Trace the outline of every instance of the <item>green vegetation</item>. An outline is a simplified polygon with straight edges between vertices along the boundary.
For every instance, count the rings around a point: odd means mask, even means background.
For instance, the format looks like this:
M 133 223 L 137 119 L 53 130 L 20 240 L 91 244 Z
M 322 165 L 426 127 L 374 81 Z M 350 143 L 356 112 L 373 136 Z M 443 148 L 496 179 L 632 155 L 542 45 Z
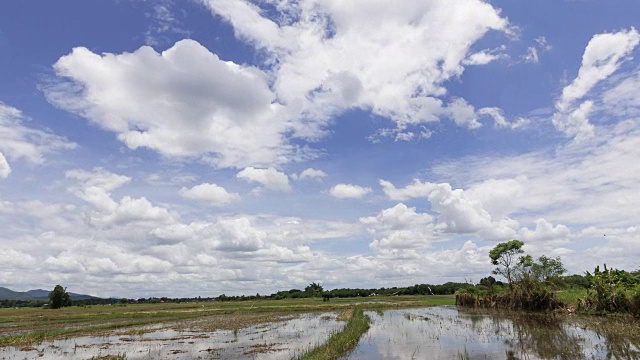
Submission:
M 298 358 L 300 360 L 328 360 L 337 359 L 349 353 L 357 344 L 361 336 L 369 329 L 370 323 L 370 318 L 364 314 L 362 308 L 355 308 L 342 331 L 334 333 L 325 344 L 317 347 L 309 351 Z
M 523 242 L 518 240 L 498 244 L 488 253 L 492 264 L 497 266 L 492 273 L 506 278 L 508 283 L 508 290 L 504 293 L 498 294 L 494 286 L 496 280 L 491 277 L 482 279 L 480 285 L 486 289 L 476 287 L 467 289 L 459 293 L 456 300 L 458 305 L 470 306 L 495 307 L 528 310 L 553 310 L 563 305 L 556 297 L 555 290 L 561 282 L 560 277 L 566 271 L 563 266 L 560 257 L 550 258 L 543 255 L 536 261 L 529 255 L 524 255 Z
M 622 312 L 640 316 L 640 271 L 628 272 L 621 270 L 609 270 L 605 264 L 603 272 L 597 266 L 592 274 L 586 271 L 585 276 L 578 275 L 562 276 L 566 271 L 560 257 L 551 258 L 544 255 L 535 260 L 529 255 L 524 254 L 524 242 L 517 240 L 507 242 L 498 244 L 490 251 L 489 256 L 492 264 L 496 266 L 492 274 L 503 276 L 507 281 L 507 287 L 490 276 L 480 280 L 479 284 L 460 289 L 456 296 L 456 303 L 463 306 L 480 307 L 494 307 L 537 311 L 566 308 L 571 312 L 577 309 L 582 311 L 595 313 Z
M 64 288 L 60 285 L 56 285 L 52 292 L 49 295 L 49 299 L 50 303 L 49 304 L 50 308 L 54 309 L 58 309 L 62 307 L 71 306 L 72 302 L 69 294 L 67 293 L 66 288 Z
M 630 273 L 620 270 L 612 269 L 608 269 L 605 263 L 604 270 L 601 271 L 598 265 L 592 274 L 587 271 L 586 276 L 591 284 L 585 297 L 579 299 L 579 306 L 580 310 L 593 311 L 600 313 L 613 312 L 627 312 L 640 317 L 640 277 L 638 273 Z

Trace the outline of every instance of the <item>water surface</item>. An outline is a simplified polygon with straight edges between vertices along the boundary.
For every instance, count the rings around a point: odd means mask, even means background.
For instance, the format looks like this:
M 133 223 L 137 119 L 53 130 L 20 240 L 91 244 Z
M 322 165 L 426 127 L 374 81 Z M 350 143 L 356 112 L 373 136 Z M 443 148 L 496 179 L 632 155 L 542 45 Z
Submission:
M 471 311 L 450 306 L 442 306 L 419 309 L 391 310 L 380 312 L 366 312 L 372 319 L 371 329 L 363 337 L 355 349 L 346 359 L 460 359 L 467 355 L 471 359 L 640 359 L 640 329 L 634 320 L 609 319 L 605 318 L 516 313 L 502 314 L 492 311 Z

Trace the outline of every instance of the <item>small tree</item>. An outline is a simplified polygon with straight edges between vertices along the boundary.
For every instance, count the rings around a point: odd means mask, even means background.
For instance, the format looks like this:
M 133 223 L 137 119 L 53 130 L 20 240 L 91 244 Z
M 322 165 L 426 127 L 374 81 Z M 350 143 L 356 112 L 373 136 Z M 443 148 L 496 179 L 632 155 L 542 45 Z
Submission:
M 56 285 L 52 292 L 50 292 L 49 296 L 50 306 L 52 309 L 56 309 L 67 306 L 70 306 L 72 303 L 71 299 L 69 295 L 66 291 L 66 288 L 64 288 L 60 285 Z
M 517 255 L 524 253 L 522 249 L 524 243 L 519 240 L 513 240 L 506 242 L 497 244 L 489 253 L 492 264 L 498 267 L 491 272 L 497 275 L 501 275 L 506 278 L 510 289 L 512 288 L 512 281 L 515 270 L 520 264 L 526 261 L 524 257 L 517 258 Z

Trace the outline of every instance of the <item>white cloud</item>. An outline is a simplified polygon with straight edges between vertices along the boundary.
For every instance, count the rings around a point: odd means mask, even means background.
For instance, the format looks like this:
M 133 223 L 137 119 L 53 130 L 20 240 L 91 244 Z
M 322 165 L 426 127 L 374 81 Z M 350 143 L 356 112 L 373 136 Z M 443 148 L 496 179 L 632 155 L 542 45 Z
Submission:
M 549 222 L 579 229 L 585 226 L 616 227 L 633 226 L 637 224 L 635 205 L 639 200 L 640 180 L 637 175 L 640 171 L 640 128 L 636 121 L 624 121 L 605 128 L 598 138 L 581 144 L 573 144 L 550 151 L 542 151 L 507 157 L 474 157 L 434 167 L 434 172 L 445 177 L 456 176 L 457 180 L 471 187 L 495 179 L 501 179 L 499 187 L 505 190 L 497 204 L 492 205 L 477 194 L 486 194 L 485 189 L 468 194 L 481 200 L 483 207 L 498 209 L 491 211 L 500 214 L 517 215 L 522 223 L 535 222 L 537 218 L 544 218 Z
M 95 225 L 104 226 L 121 226 L 125 224 L 147 224 L 151 226 L 156 226 L 174 222 L 174 218 L 167 209 L 155 206 L 148 200 L 144 197 L 138 198 L 133 198 L 129 196 L 124 196 L 117 204 L 117 206 L 109 212 L 105 213 L 98 213 L 91 216 L 91 223 Z
M 624 77 L 612 87 L 606 90 L 602 97 L 602 99 L 604 106 L 609 113 L 625 118 L 639 117 L 640 113 L 640 95 L 637 90 L 640 86 L 640 68 L 636 68 L 630 75 Z
M 527 50 L 527 54 L 523 56 L 523 60 L 526 62 L 531 63 L 537 63 L 539 62 L 539 58 L 538 51 L 536 47 L 528 47 Z
M 355 199 L 364 197 L 364 196 L 372 191 L 372 189 L 368 187 L 364 187 L 356 185 L 350 184 L 338 184 L 333 187 L 329 191 L 332 196 L 343 199 L 347 198 L 351 198 Z
M 2 152 L 0 152 L 0 178 L 7 178 L 11 172 L 12 171 L 10 166 Z
M 522 118 L 520 118 L 514 121 L 509 121 L 505 118 L 504 113 L 500 108 L 494 107 L 486 107 L 478 110 L 476 115 L 482 116 L 484 115 L 489 116 L 493 119 L 496 127 L 503 128 L 517 129 L 526 125 L 529 124 L 529 120 Z
M 200 157 L 220 167 L 238 167 L 286 162 L 304 155 L 288 143 L 283 134 L 288 126 L 283 115 L 279 113 L 281 106 L 274 103 L 275 96 L 269 88 L 267 75 L 259 69 L 223 61 L 194 40 L 182 40 L 161 54 L 146 46 L 131 53 L 98 55 L 85 48 L 76 48 L 69 54 L 59 59 L 54 68 L 59 77 L 56 83 L 43 87 L 44 93 L 52 104 L 80 115 L 103 129 L 117 134 L 119 140 L 132 149 L 147 147 L 169 157 Z
M 469 104 L 463 99 L 457 98 L 452 101 L 446 108 L 445 112 L 458 126 L 462 127 L 466 127 L 469 129 L 476 129 L 481 127 L 482 125 L 478 120 L 474 107 Z
M 467 59 L 463 61 L 463 64 L 468 65 L 485 65 L 491 62 L 506 57 L 502 54 L 496 54 L 486 50 L 471 54 Z
M 224 188 L 215 184 L 203 183 L 188 189 L 183 186 L 179 192 L 182 197 L 203 202 L 216 207 L 227 205 L 240 199 L 240 196 L 236 193 L 230 193 Z
M 584 101 L 576 108 L 575 102 L 587 96 L 594 86 L 612 75 L 627 60 L 634 49 L 640 42 L 640 35 L 635 28 L 614 33 L 604 33 L 595 35 L 586 46 L 582 59 L 582 63 L 577 76 L 572 82 L 563 89 L 561 97 L 555 104 L 556 112 L 553 117 L 553 124 L 559 130 L 579 141 L 594 137 L 594 128 L 588 117 L 593 105 L 592 101 Z
M 455 189 L 448 183 L 435 184 L 414 179 L 413 183 L 402 189 L 398 189 L 389 181 L 379 180 L 384 192 L 391 200 L 406 200 L 414 198 L 425 198 L 430 202 L 432 211 L 437 214 L 437 229 L 445 232 L 462 234 L 475 233 L 486 239 L 503 239 L 514 235 L 518 222 L 507 217 L 509 210 L 513 207 L 514 197 L 519 191 L 519 185 L 508 180 L 500 181 L 491 181 L 476 185 L 469 190 Z
M 72 149 L 77 146 L 65 138 L 46 131 L 25 126 L 23 121 L 27 120 L 21 111 L 5 104 L 0 101 L 0 151 L 5 159 L 15 160 L 22 159 L 35 164 L 42 164 L 45 159 L 45 154 L 62 150 Z
M 433 211 L 439 213 L 438 218 L 438 223 L 445 226 L 445 231 L 459 233 L 473 233 L 491 226 L 491 217 L 487 211 L 483 208 L 480 202 L 467 197 L 462 189 L 454 189 L 448 184 L 438 184 L 434 190 L 429 194 L 428 198 L 431 203 Z
M 518 234 L 521 240 L 533 243 L 546 242 L 555 240 L 561 242 L 565 241 L 571 232 L 569 228 L 563 225 L 554 226 L 543 218 L 537 220 L 535 230 L 530 230 L 527 228 L 523 228 L 519 230 Z
M 486 211 L 490 214 L 493 219 L 500 219 L 504 218 L 510 214 L 516 209 L 518 203 L 526 191 L 525 187 L 526 179 L 518 177 L 514 179 L 491 179 L 474 184 L 464 191 L 466 196 L 479 202 Z
M 320 180 L 328 175 L 323 171 L 312 168 L 308 168 L 304 170 L 298 175 L 297 176 L 297 180 L 314 179 Z
M 371 248 L 379 250 L 390 250 L 414 248 L 424 248 L 429 247 L 432 242 L 437 240 L 437 232 L 434 227 L 432 215 L 417 213 L 415 208 L 409 208 L 404 204 L 400 203 L 393 207 L 382 211 L 374 217 L 366 217 L 360 218 L 360 222 L 369 227 L 369 231 L 376 237 L 370 245 Z
M 175 7 L 172 0 L 158 0 L 153 6 L 150 12 L 145 15 L 152 20 L 147 31 L 145 33 L 145 42 L 147 45 L 156 46 L 160 45 L 168 41 L 168 34 L 174 34 L 187 38 L 190 34 L 190 32 L 184 28 L 182 21 L 175 15 L 181 13 Z
M 279 171 L 272 167 L 264 169 L 251 167 L 247 167 L 236 174 L 236 177 L 251 182 L 255 182 L 260 184 L 267 189 L 278 191 L 290 191 L 291 189 L 288 176 L 284 173 Z
M 202 0 L 213 12 L 229 22 L 234 28 L 236 36 L 264 51 L 272 63 L 278 64 L 273 68 L 275 76 L 274 90 L 283 104 L 303 117 L 306 121 L 295 124 L 296 134 L 307 137 L 318 136 L 330 115 L 349 109 L 370 109 L 374 114 L 392 119 L 402 129 L 408 125 L 436 121 L 443 116 L 450 116 L 463 126 L 471 128 L 478 127 L 477 123 L 459 116 L 466 116 L 456 101 L 447 108 L 443 107 L 441 98 L 446 96 L 445 82 L 462 74 L 465 64 L 485 64 L 496 58 L 492 51 L 470 52 L 473 45 L 490 30 L 510 34 L 508 21 L 499 15 L 499 10 L 484 1 L 468 0 L 451 2 L 437 1 L 398 1 L 391 6 L 385 1 L 358 1 L 354 2 L 309 0 L 275 3 L 276 14 L 270 16 L 257 5 L 242 0 Z
M 131 181 L 129 177 L 112 173 L 102 168 L 95 168 L 91 171 L 77 169 L 66 171 L 65 177 L 79 181 L 79 187 L 72 187 L 71 189 L 74 194 L 83 200 L 87 202 L 96 208 L 105 211 L 113 211 L 117 206 L 116 202 L 111 197 L 111 192 L 115 189 Z
M 412 184 L 409 185 L 402 189 L 398 189 L 391 182 L 384 180 L 378 180 L 383 189 L 383 191 L 388 198 L 392 200 L 401 201 L 407 200 L 413 198 L 426 197 L 435 189 L 436 185 L 432 183 L 424 183 L 417 179 L 414 179 Z
M 132 224 L 152 226 L 171 223 L 175 220 L 173 215 L 165 208 L 153 206 L 145 197 L 137 198 L 125 196 L 118 201 L 112 198 L 112 191 L 129 182 L 132 178 L 112 173 L 102 168 L 94 168 L 91 172 L 79 169 L 70 170 L 65 173 L 67 178 L 74 179 L 79 182 L 79 186 L 73 186 L 69 189 L 77 196 L 88 203 L 93 207 L 93 211 L 87 214 L 87 220 L 91 225 L 104 227 L 121 226 L 128 224 Z
M 552 47 L 544 36 L 542 36 L 535 39 L 536 44 L 527 48 L 527 53 L 520 58 L 526 63 L 532 63 L 536 64 L 540 61 L 539 57 L 541 53 L 552 51 Z

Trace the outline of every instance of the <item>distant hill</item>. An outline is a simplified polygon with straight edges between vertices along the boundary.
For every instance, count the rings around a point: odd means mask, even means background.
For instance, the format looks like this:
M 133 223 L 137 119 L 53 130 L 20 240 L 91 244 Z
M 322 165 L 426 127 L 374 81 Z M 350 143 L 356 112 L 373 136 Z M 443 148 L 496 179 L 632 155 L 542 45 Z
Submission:
M 48 296 L 50 291 L 40 289 L 25 291 L 27 292 L 20 292 L 14 291 L 4 287 L 0 287 L 0 301 L 5 299 L 10 300 L 48 300 Z M 72 300 L 76 300 L 99 299 L 93 296 L 68 292 Z

